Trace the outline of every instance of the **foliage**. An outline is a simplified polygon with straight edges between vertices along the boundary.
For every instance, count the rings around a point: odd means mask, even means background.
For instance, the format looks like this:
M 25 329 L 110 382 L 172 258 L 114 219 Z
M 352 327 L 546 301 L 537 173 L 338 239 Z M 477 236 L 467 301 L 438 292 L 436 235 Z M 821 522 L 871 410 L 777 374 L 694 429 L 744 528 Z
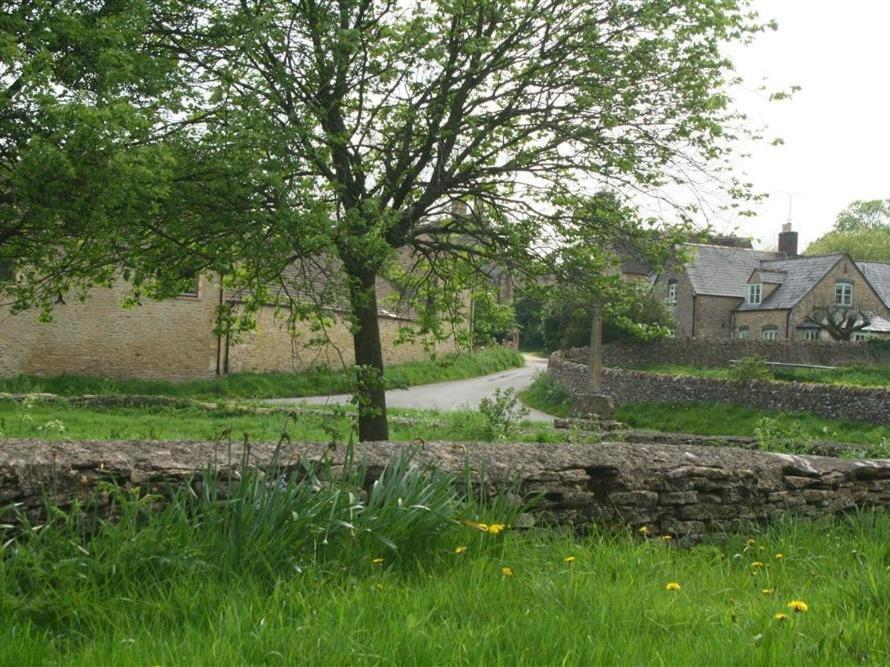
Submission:
M 873 200 L 869 201 L 856 201 L 839 213 L 833 229 L 812 243 L 806 250 L 807 255 L 821 255 L 839 253 L 845 253 L 858 261 L 871 261 L 890 262 L 890 200 Z
M 472 293 L 472 342 L 474 346 L 496 345 L 508 340 L 515 326 L 515 315 L 513 303 L 507 302 L 502 303 L 495 289 L 490 284 L 476 288 Z
M 348 393 L 356 389 L 354 369 L 336 370 L 321 367 L 299 373 L 237 374 L 206 380 L 180 382 L 132 379 L 118 380 L 70 375 L 51 377 L 22 376 L 0 379 L 0 392 L 21 393 L 51 393 L 68 396 L 99 394 L 155 395 L 200 398 L 260 398 L 293 397 Z M 522 355 L 505 348 L 488 349 L 447 355 L 423 361 L 395 364 L 387 368 L 385 378 L 388 387 L 399 388 L 444 381 L 476 377 L 524 365 Z
M 3 249 L 31 268 L 10 288 L 19 308 L 34 302 L 49 308 L 70 286 L 109 282 L 120 273 L 133 284 L 132 300 L 176 294 L 194 271 L 216 272 L 241 296 L 238 305 L 223 306 L 220 325 L 250 326 L 261 303 L 279 303 L 296 319 L 320 317 L 332 307 L 343 310 L 353 327 L 359 391 L 369 409 L 358 418 L 361 438 L 383 440 L 387 431 L 376 283 L 382 276 L 400 284 L 402 297 L 417 304 L 423 335 L 444 336 L 460 312 L 461 295 L 483 264 L 494 262 L 530 274 L 544 238 L 571 251 L 596 276 L 603 239 L 621 237 L 624 231 L 589 216 L 591 190 L 599 184 L 632 194 L 657 194 L 664 183 L 697 185 L 701 175 L 722 167 L 739 132 L 727 92 L 732 69 L 724 45 L 749 40 L 763 28 L 744 0 L 537 1 L 329 2 L 312 3 L 203 1 L 144 3 L 109 23 L 147 36 L 141 42 L 110 40 L 121 51 L 84 70 L 120 76 L 91 100 L 75 126 L 123 151 L 89 150 L 87 157 L 118 157 L 85 191 L 76 177 L 29 179 L 31 186 L 53 183 L 62 198 L 78 192 L 77 207 L 85 209 L 70 234 L 58 233 L 68 208 L 9 207 L 18 240 Z M 13 50 L 12 61 L 24 71 L 35 61 L 30 50 Z M 720 183 L 733 199 L 749 196 L 744 184 Z M 52 80 L 41 87 L 53 108 L 58 88 Z M 49 164 L 36 141 L 33 160 L 20 164 Z M 70 3 L 37 3 L 62 15 Z M 42 108 L 34 118 L 55 117 Z M 54 147 L 78 144 L 56 140 Z
M 773 379 L 772 373 L 766 362 L 766 359 L 757 355 L 753 355 L 741 359 L 738 363 L 733 365 L 728 369 L 727 376 L 731 379 L 743 381 L 760 380 L 768 380 Z
M 782 367 L 770 368 L 771 379 L 782 381 L 805 382 L 868 387 L 882 387 L 890 385 L 890 367 L 883 365 L 853 365 L 836 367 L 832 369 Z M 715 368 L 670 364 L 655 364 L 642 370 L 661 373 L 730 379 L 734 368 Z M 870 346 L 885 341 L 873 340 L 865 343 Z
M 522 405 L 513 389 L 505 389 L 498 387 L 492 397 L 485 397 L 480 401 L 478 410 L 486 419 L 490 436 L 494 439 L 505 439 L 515 432 L 519 422 L 522 418 L 528 415 L 529 410 Z
M 774 418 L 766 417 L 759 420 L 753 431 L 759 448 L 766 451 L 802 454 L 808 452 L 810 440 L 798 421 L 780 421 Z

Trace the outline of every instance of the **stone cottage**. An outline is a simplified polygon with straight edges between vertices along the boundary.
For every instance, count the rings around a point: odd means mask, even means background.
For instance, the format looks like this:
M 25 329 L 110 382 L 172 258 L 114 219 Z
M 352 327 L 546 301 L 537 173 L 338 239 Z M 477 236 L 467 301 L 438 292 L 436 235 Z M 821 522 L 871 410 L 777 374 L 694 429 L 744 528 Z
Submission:
M 178 380 L 203 379 L 231 373 L 300 371 L 317 366 L 341 367 L 354 362 L 352 337 L 341 310 L 331 308 L 329 321 L 322 332 L 305 323 L 298 323 L 293 332 L 283 311 L 271 303 L 260 310 L 255 331 L 237 336 L 215 333 L 218 306 L 228 303 L 239 304 L 239 294 L 225 288 L 217 277 L 201 275 L 195 278 L 194 288 L 174 298 L 161 301 L 145 301 L 140 307 L 121 308 L 130 287 L 122 281 L 109 288 L 94 288 L 84 303 L 71 298 L 70 303 L 56 305 L 51 323 L 39 322 L 37 312 L 28 311 L 14 315 L 7 310 L 0 311 L 0 377 L 28 374 L 49 376 L 67 373 L 115 378 L 127 377 Z M 416 324 L 414 312 L 397 304 L 392 283 L 378 280 L 379 319 L 385 364 L 428 358 L 431 349 L 443 354 L 457 350 L 455 341 L 436 342 L 417 340 L 396 344 L 407 327 Z
M 687 248 L 689 259 L 675 269 L 657 277 L 656 286 L 673 312 L 677 323 L 676 336 L 681 337 L 831 340 L 824 328 L 808 319 L 820 310 L 860 312 L 867 316 L 870 325 L 854 335 L 854 340 L 890 334 L 890 264 L 871 262 L 857 262 L 847 255 L 799 256 L 797 251 L 798 235 L 786 224 L 779 238 L 779 252 L 760 251 L 749 248 L 704 244 L 690 244 Z

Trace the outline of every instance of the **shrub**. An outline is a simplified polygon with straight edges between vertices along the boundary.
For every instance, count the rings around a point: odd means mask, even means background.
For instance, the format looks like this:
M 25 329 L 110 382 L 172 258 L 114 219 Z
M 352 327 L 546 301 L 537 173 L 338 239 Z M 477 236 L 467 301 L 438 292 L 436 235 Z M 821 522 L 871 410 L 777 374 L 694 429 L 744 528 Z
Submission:
M 808 452 L 811 439 L 798 422 L 794 421 L 782 422 L 773 418 L 766 417 L 759 420 L 754 430 L 755 436 L 759 449 L 767 451 L 801 454 Z
M 479 412 L 487 419 L 489 432 L 492 438 L 504 439 L 514 432 L 520 420 L 529 414 L 529 410 L 522 405 L 513 389 L 507 389 L 497 388 L 493 397 L 486 397 L 481 400 L 479 406 Z
M 773 375 L 764 358 L 756 355 L 753 355 L 742 359 L 739 363 L 733 365 L 729 370 L 728 374 L 731 379 L 743 381 L 760 380 L 768 380 L 773 379 Z

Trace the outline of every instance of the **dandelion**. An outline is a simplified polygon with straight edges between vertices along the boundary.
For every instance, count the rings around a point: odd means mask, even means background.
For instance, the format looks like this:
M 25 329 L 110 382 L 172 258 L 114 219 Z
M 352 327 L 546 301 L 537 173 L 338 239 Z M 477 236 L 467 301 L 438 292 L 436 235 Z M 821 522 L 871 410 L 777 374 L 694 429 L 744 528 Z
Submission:
M 756 544 L 756 540 L 753 538 L 748 538 L 746 541 L 746 545 L 748 546 L 752 546 Z
M 498 535 L 500 533 L 506 528 L 505 524 L 492 524 L 487 527 L 487 532 L 494 535 Z
M 503 577 L 509 577 L 513 576 L 514 573 L 511 567 L 507 566 L 505 566 L 501 568 L 501 573 Z
M 753 561 L 750 566 L 753 568 L 759 568 L 764 567 L 764 563 L 763 563 L 759 561 Z
M 459 555 L 465 553 L 467 550 L 467 546 L 459 546 L 454 548 L 454 553 Z
M 671 535 L 667 534 L 663 535 L 662 536 L 662 540 L 666 543 L 670 542 L 673 538 Z
M 786 606 L 790 609 L 798 613 L 803 613 L 808 612 L 809 609 L 807 604 L 803 601 L 799 600 L 791 600 Z
M 776 560 L 780 560 L 784 559 L 784 554 L 782 553 L 777 553 L 773 556 Z
M 782 622 L 786 621 L 789 617 L 785 614 L 780 612 L 774 615 L 773 618 L 775 621 Z
M 643 526 L 639 528 L 639 533 L 645 537 L 649 534 L 650 530 L 647 526 Z
M 379 557 L 376 558 L 372 559 L 372 564 L 376 566 L 379 566 L 383 564 L 385 558 Z
M 681 590 L 681 585 L 677 582 L 670 582 L 666 584 L 665 589 L 668 591 L 677 591 Z
M 776 589 L 771 587 L 769 588 L 765 588 L 761 590 L 762 594 L 767 595 L 771 595 L 775 593 Z
M 568 565 L 572 565 L 575 561 L 577 559 L 573 556 L 568 556 L 564 558 L 564 563 Z

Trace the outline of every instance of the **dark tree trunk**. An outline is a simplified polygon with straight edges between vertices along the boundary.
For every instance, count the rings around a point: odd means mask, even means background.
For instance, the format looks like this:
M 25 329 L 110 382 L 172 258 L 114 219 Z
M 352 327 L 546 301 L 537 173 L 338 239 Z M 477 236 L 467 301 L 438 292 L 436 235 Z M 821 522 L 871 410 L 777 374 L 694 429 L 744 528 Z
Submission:
M 353 273 L 353 283 L 351 287 L 351 302 L 354 320 L 353 325 L 353 339 L 358 382 L 357 387 L 359 440 L 363 442 L 389 440 L 383 370 L 383 359 L 380 334 L 375 284 L 376 274 L 373 270 L 363 270 Z

